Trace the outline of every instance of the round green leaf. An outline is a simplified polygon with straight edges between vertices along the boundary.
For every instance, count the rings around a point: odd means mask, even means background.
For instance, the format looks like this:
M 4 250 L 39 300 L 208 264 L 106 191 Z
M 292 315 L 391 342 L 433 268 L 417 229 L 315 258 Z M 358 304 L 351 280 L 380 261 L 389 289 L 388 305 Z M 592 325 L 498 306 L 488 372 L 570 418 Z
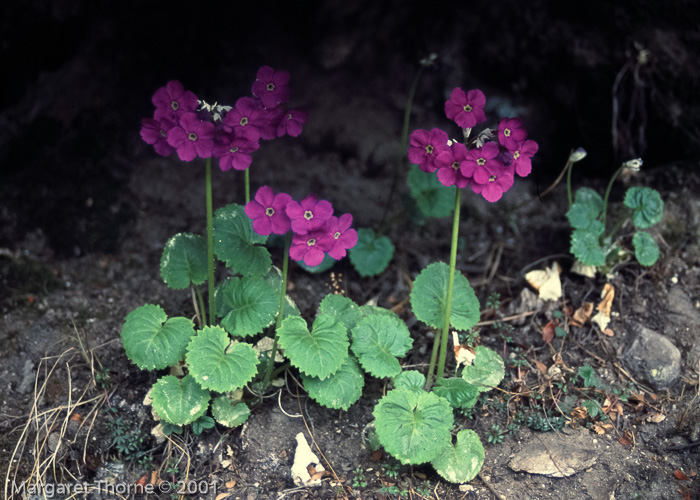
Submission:
M 406 387 L 392 390 L 381 399 L 374 410 L 375 426 L 381 444 L 389 453 L 404 464 L 420 464 L 431 461 L 450 444 L 453 421 L 453 410 L 445 399 L 431 393 Z
M 198 285 L 204 283 L 207 279 L 207 253 L 206 242 L 203 236 L 186 233 L 179 233 L 168 240 L 163 251 L 160 266 L 161 277 L 168 286 L 173 289 L 184 289 L 193 284 Z
M 193 322 L 187 318 L 177 317 L 168 319 L 166 314 L 160 306 L 148 304 L 136 309 L 127 315 L 121 332 L 121 336 L 127 355 L 139 368 L 147 370 L 162 369 L 174 364 L 183 358 L 187 344 L 195 332 Z
M 196 420 L 206 412 L 210 398 L 209 391 L 202 389 L 192 376 L 188 375 L 181 379 L 168 375 L 158 380 L 151 391 L 151 397 L 153 401 L 153 408 L 165 422 L 176 425 L 186 425 Z
M 212 327 L 208 326 L 201 330 L 197 336 L 192 339 L 187 348 L 186 362 L 189 366 L 189 372 L 203 388 L 221 392 L 230 392 L 242 387 L 252 379 L 257 371 L 258 360 L 257 353 L 248 343 L 238 343 L 229 347 L 230 337 L 221 327 L 216 326 Z
M 248 276 L 261 276 L 267 273 L 271 265 L 271 258 L 267 249 L 259 245 L 265 244 L 268 237 L 259 235 L 253 230 L 251 220 L 246 214 L 242 205 L 232 204 L 217 210 L 213 222 L 214 244 L 214 251 L 219 259 L 225 261 L 226 265 L 238 273 Z
M 339 370 L 327 378 L 322 380 L 316 377 L 301 374 L 304 387 L 308 392 L 310 397 L 322 405 L 329 408 L 346 410 L 360 398 L 364 384 L 364 376 L 353 356 L 349 356 Z
M 505 375 L 505 368 L 503 360 L 495 351 L 483 346 L 477 346 L 475 349 L 475 357 L 473 365 L 464 367 L 462 374 L 462 378 L 474 386 L 481 392 L 487 391 L 497 386 L 503 379 Z
M 635 255 L 639 263 L 644 266 L 651 266 L 658 260 L 660 253 L 658 245 L 650 234 L 642 231 L 639 231 L 634 234 L 632 242 L 635 249 Z
M 245 277 L 243 278 L 235 278 L 228 283 L 222 291 L 224 310 L 228 311 L 222 320 L 221 324 L 230 334 L 244 337 L 262 332 L 264 328 L 272 324 L 279 309 L 279 288 L 275 289 L 264 277 Z
M 411 305 L 414 313 L 419 320 L 434 328 L 443 328 L 449 273 L 449 266 L 441 261 L 428 265 L 416 278 L 410 296 Z M 450 316 L 450 324 L 457 330 L 467 330 L 473 327 L 480 319 L 480 308 L 478 300 L 466 277 L 460 272 L 456 270 L 454 278 L 452 304 Z
M 574 257 L 584 265 L 601 266 L 605 265 L 605 260 L 606 254 L 600 244 L 600 236 L 603 230 L 602 222 L 598 221 L 594 221 L 587 229 L 577 229 L 572 233 L 570 250 Z
M 636 228 L 643 229 L 648 228 L 656 224 L 661 220 L 663 213 L 663 201 L 658 191 L 654 189 L 646 187 L 634 187 L 627 190 L 623 204 L 634 210 L 633 215 L 633 222 Z
M 602 197 L 593 189 L 584 187 L 577 190 L 575 197 L 575 202 L 582 205 L 586 205 L 596 212 L 596 216 L 603 210 L 604 206 L 604 201 Z
M 589 204 L 577 203 L 573 203 L 565 215 L 574 229 L 588 229 L 592 223 L 597 220 L 598 215 L 600 214 L 600 210 L 598 210 L 593 206 Z
M 411 194 L 415 200 L 420 210 L 425 217 L 433 217 L 437 218 L 451 216 L 454 207 L 455 193 L 455 187 L 446 187 L 442 185 L 435 174 L 428 173 L 421 171 L 417 165 L 412 165 L 407 175 L 407 181 Z
M 374 230 L 367 228 L 361 228 L 357 230 L 358 236 L 358 241 L 356 245 L 349 250 L 349 257 L 352 264 L 360 275 L 364 277 L 373 276 L 382 273 L 386 268 L 393 257 L 394 247 L 389 238 L 385 236 L 376 237 Z
M 403 371 L 396 376 L 393 381 L 394 387 L 398 389 L 403 387 L 417 389 L 422 389 L 426 382 L 425 376 L 419 372 L 415 370 L 406 370 L 408 371 Z
M 242 402 L 232 402 L 227 396 L 223 395 L 216 398 L 213 402 L 211 408 L 212 414 L 217 422 L 225 426 L 233 428 L 242 424 L 250 417 L 250 411 L 247 405 Z
M 405 355 L 411 347 L 413 342 L 410 337 L 410 333 L 404 322 L 395 317 L 377 314 L 362 319 L 352 331 L 352 350 L 358 358 L 364 370 L 379 378 L 397 376 L 402 370 L 397 358 Z
M 485 455 L 485 451 L 478 435 L 473 430 L 461 430 L 457 435 L 456 445 L 451 445 L 437 456 L 431 463 L 441 477 L 453 483 L 464 483 L 470 481 L 477 475 L 483 464 Z
M 461 378 L 443 378 L 438 380 L 433 390 L 437 395 L 445 398 L 455 408 L 471 408 L 476 402 L 480 393 L 480 389 Z
M 322 313 L 315 319 L 311 332 L 309 332 L 305 319 L 297 316 L 292 316 L 284 320 L 278 332 L 279 344 L 285 351 L 285 355 L 292 364 L 308 375 L 324 379 L 339 370 L 348 356 L 349 341 L 346 328 L 332 317 Z
M 319 313 L 333 317 L 344 325 L 348 331 L 352 330 L 363 317 L 363 314 L 359 306 L 349 298 L 338 294 L 328 294 L 321 302 L 319 308 Z
M 283 279 L 281 270 L 277 267 L 273 265 L 268 273 L 265 277 L 265 280 L 273 286 L 273 288 L 277 290 L 278 298 L 281 290 Z M 302 316 L 298 308 L 298 307 L 289 295 L 285 295 L 285 300 L 283 314 L 283 319 L 289 316 Z

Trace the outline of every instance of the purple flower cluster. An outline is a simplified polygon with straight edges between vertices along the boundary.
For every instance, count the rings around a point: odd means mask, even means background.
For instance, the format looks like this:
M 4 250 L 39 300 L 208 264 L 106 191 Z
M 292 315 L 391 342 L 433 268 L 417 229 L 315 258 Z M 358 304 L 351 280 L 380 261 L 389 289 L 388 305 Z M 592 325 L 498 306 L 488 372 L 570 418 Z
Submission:
M 336 261 L 346 256 L 347 250 L 355 246 L 358 240 L 357 232 L 352 227 L 352 215 L 344 214 L 339 217 L 333 216 L 333 208 L 330 202 L 318 199 L 310 194 L 300 202 L 295 201 L 286 193 L 275 193 L 269 186 L 263 186 L 257 192 L 254 198 L 245 207 L 246 214 L 252 219 L 253 230 L 260 235 L 285 234 L 292 230 L 292 243 L 288 254 L 294 261 L 302 261 L 309 266 L 318 266 L 323 260 L 327 252 Z
M 153 145 L 158 155 L 167 156 L 176 151 L 182 161 L 191 161 L 196 158 L 218 158 L 220 168 L 225 171 L 231 169 L 246 170 L 252 162 L 252 153 L 260 147 L 260 139 L 269 140 L 286 135 L 297 137 L 301 134 L 303 125 L 309 118 L 304 111 L 284 109 L 283 105 L 289 100 L 289 72 L 264 66 L 258 70 L 257 77 L 252 86 L 252 97 L 243 97 L 237 100 L 234 106 L 201 106 L 197 96 L 190 91 L 186 91 L 179 81 L 171 81 L 154 93 L 152 101 L 156 108 L 153 117 L 142 121 L 141 135 L 144 141 Z
M 527 140 L 527 134 L 519 118 L 504 118 L 498 123 L 498 143 L 480 140 L 482 136 L 487 137 L 491 134 L 480 134 L 476 141 L 462 143 L 450 140 L 447 133 L 437 128 L 430 130 L 416 130 L 411 134 L 408 158 L 422 170 L 429 173 L 436 172 L 438 179 L 443 185 L 463 188 L 469 185 L 475 193 L 480 194 L 489 202 L 497 202 L 506 191 L 512 187 L 515 174 L 525 178 L 531 171 L 531 159 L 538 150 L 536 141 Z M 483 110 L 486 100 L 484 94 L 479 90 L 466 91 L 455 87 L 445 105 L 445 115 L 463 129 L 466 138 L 474 126 L 485 121 L 486 116 Z

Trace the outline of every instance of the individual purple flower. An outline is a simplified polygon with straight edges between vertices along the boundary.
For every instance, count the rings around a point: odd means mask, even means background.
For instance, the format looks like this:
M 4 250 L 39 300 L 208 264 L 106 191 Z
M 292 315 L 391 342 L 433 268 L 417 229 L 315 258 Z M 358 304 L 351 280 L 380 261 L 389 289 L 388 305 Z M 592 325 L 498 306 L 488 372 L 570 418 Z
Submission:
M 353 219 L 351 214 L 344 214 L 338 218 L 333 216 L 327 221 L 325 228 L 325 235 L 321 243 L 327 248 L 328 254 L 334 259 L 339 260 L 346 256 L 348 249 L 352 248 L 357 244 L 358 238 L 357 231 L 351 227 Z
M 333 214 L 333 208 L 330 202 L 323 200 L 318 200 L 313 195 L 309 195 L 300 202 L 292 201 L 286 206 L 286 213 L 291 220 L 291 228 L 297 234 L 301 235 L 322 229 L 326 222 Z
M 538 151 L 538 144 L 532 140 L 525 140 L 513 153 L 513 159 L 515 167 L 515 171 L 519 176 L 524 177 L 530 174 L 532 168 L 531 159 Z
M 410 146 L 408 150 L 408 157 L 410 162 L 418 165 L 421 170 L 427 172 L 433 172 L 438 168 L 435 164 L 435 158 L 442 152 L 448 150 L 448 137 L 447 133 L 439 129 L 435 128 L 429 131 L 419 129 L 414 131 L 410 137 Z
M 445 102 L 445 113 L 448 118 L 454 121 L 463 129 L 472 128 L 477 124 L 486 121 L 486 116 L 483 110 L 485 103 L 485 97 L 482 91 L 478 90 L 471 90 L 465 93 L 461 88 L 457 87 L 451 92 L 450 99 Z
M 178 81 L 174 80 L 168 82 L 166 86 L 162 87 L 155 92 L 152 98 L 152 102 L 156 107 L 154 118 L 157 120 L 166 117 L 177 122 L 181 116 L 187 113 L 195 111 L 198 105 L 198 99 L 196 95 L 190 91 L 185 91 L 183 85 Z
M 281 119 L 277 128 L 277 137 L 281 137 L 287 134 L 293 137 L 297 137 L 301 134 L 303 125 L 308 121 L 308 114 L 299 110 L 289 110 L 282 119 Z
M 502 168 L 492 173 L 486 183 L 472 183 L 472 189 L 475 193 L 480 194 L 489 202 L 497 202 L 502 196 L 502 194 L 512 187 L 514 183 L 513 167 L 502 167 Z
M 275 70 L 269 66 L 263 66 L 258 70 L 256 80 L 252 86 L 252 92 L 254 96 L 259 98 L 265 108 L 272 108 L 281 103 L 287 102 L 289 98 L 289 89 L 288 84 L 290 77 L 289 72 L 282 70 Z
M 485 184 L 493 173 L 495 171 L 502 168 L 502 164 L 497 159 L 500 153 L 498 145 L 492 142 L 488 142 L 480 148 L 476 148 L 468 151 L 466 155 L 466 159 L 463 163 L 462 171 L 463 175 L 468 176 L 470 172 L 474 180 L 478 184 Z
M 213 152 L 214 156 L 219 158 L 219 166 L 222 171 L 226 171 L 232 168 L 239 170 L 246 170 L 252 162 L 252 158 L 251 154 L 259 148 L 259 144 L 256 139 L 254 140 L 247 136 L 248 132 L 246 131 L 237 136 L 235 133 L 221 136 L 220 143 L 215 146 Z
M 455 142 L 447 150 L 440 153 L 435 160 L 435 164 L 437 167 L 437 176 L 439 181 L 445 186 L 451 186 L 455 185 L 459 188 L 463 188 L 467 186 L 472 176 L 465 176 L 462 171 L 462 166 L 466 160 L 467 150 L 466 146 L 461 143 Z
M 279 193 L 275 195 L 272 189 L 267 186 L 262 186 L 256 193 L 254 199 L 249 202 L 245 207 L 245 211 L 248 217 L 252 219 L 252 225 L 255 232 L 260 235 L 279 234 L 284 234 L 288 232 L 291 226 L 289 217 L 286 214 L 285 209 L 287 205 L 293 199 L 287 193 Z
M 262 139 L 267 140 L 271 140 L 277 138 L 277 133 L 279 126 L 285 115 L 284 109 L 276 108 L 272 108 L 270 109 L 263 109 L 264 116 L 258 127 Z
M 324 244 L 325 231 L 312 231 L 305 234 L 294 234 L 289 252 L 289 256 L 296 261 L 303 261 L 307 266 L 314 267 L 320 264 L 323 260 L 328 249 Z
M 161 120 L 149 119 L 143 119 L 140 134 L 143 140 L 147 143 L 153 145 L 157 154 L 166 157 L 173 153 L 176 149 L 167 143 L 167 132 L 176 125 L 173 121 L 167 118 L 161 118 Z
M 260 136 L 260 129 L 265 123 L 266 117 L 263 109 L 258 101 L 249 97 L 242 97 L 237 100 L 234 107 L 225 115 L 222 121 L 224 127 L 228 132 L 235 131 L 245 130 L 251 139 L 255 136 L 256 141 Z
M 185 113 L 179 120 L 179 124 L 167 131 L 167 141 L 169 145 L 177 149 L 178 156 L 184 161 L 190 161 L 197 157 L 204 158 L 208 158 L 212 156 L 214 145 L 214 124 L 209 122 L 199 120 L 195 112 Z
M 509 150 L 512 151 L 517 149 L 520 143 L 527 138 L 527 132 L 522 126 L 522 121 L 518 118 L 504 118 L 499 122 L 498 129 L 498 137 L 499 143 Z

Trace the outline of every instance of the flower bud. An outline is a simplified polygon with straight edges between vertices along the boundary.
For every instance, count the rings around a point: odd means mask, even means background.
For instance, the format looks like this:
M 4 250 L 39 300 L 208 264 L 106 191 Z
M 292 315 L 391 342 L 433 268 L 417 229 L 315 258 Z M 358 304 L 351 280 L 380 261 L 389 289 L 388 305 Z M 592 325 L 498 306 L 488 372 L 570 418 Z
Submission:
M 640 158 L 636 158 L 623 163 L 622 166 L 623 168 L 628 169 L 632 171 L 639 171 L 641 167 L 643 164 L 643 160 Z
M 573 151 L 572 151 L 569 158 L 572 163 L 575 163 L 582 160 L 583 159 L 587 156 L 587 152 L 581 147 L 580 147 Z

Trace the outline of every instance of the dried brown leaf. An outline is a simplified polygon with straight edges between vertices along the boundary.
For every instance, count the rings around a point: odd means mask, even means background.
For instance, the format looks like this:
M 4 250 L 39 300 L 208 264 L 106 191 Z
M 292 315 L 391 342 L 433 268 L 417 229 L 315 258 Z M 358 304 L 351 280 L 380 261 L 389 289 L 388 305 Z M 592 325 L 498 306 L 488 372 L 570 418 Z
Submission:
M 555 328 L 559 321 L 551 320 L 543 327 L 542 332 L 542 337 L 545 343 L 550 343 L 554 339 L 555 335 Z
M 689 477 L 684 473 L 680 470 L 675 470 L 673 474 L 676 479 L 680 480 L 684 480 L 684 481 L 689 479 Z
M 583 305 L 574 312 L 571 320 L 571 324 L 575 326 L 582 326 L 590 320 L 593 310 L 594 304 L 591 302 L 584 302 Z

